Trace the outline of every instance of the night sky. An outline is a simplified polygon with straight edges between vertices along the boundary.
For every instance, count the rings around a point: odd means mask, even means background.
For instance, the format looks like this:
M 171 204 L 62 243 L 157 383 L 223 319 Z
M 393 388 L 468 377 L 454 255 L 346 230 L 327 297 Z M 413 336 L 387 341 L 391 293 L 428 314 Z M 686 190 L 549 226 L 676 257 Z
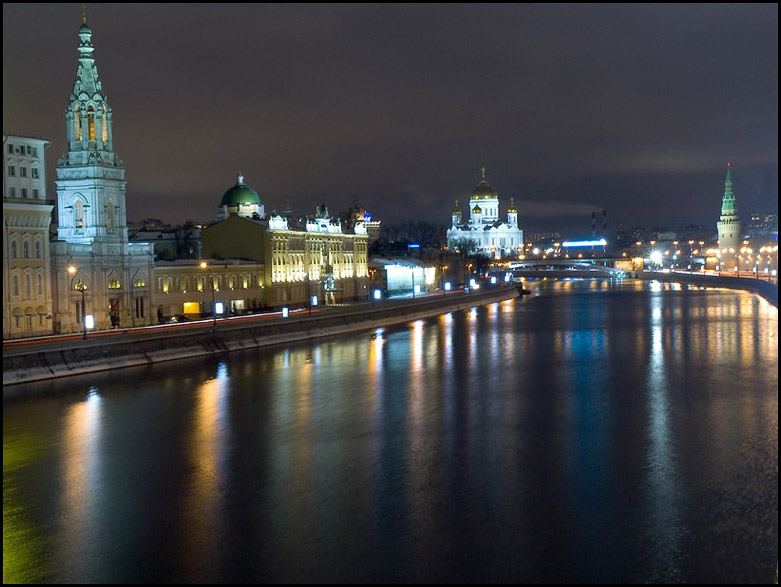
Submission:
M 267 207 L 290 206 L 296 215 L 313 213 L 316 204 L 326 203 L 333 214 L 348 209 L 355 199 L 386 224 L 418 219 L 448 225 L 455 198 L 464 209 L 485 165 L 489 182 L 499 193 L 502 216 L 513 195 L 525 231 L 560 230 L 567 236 L 590 235 L 592 211 L 607 210 L 608 229 L 643 227 L 717 223 L 727 162 L 731 161 L 738 210 L 745 222 L 752 211 L 778 211 L 778 4 L 610 5 L 419 5 L 89 4 L 87 9 L 99 75 L 114 115 L 114 147 L 127 168 L 129 221 L 153 216 L 169 222 L 212 221 L 223 193 L 233 185 L 239 169 Z M 64 112 L 76 76 L 81 4 L 3 4 L 3 132 L 43 136 L 53 142 L 47 153 L 49 198 L 56 198 L 54 166 L 66 147 Z

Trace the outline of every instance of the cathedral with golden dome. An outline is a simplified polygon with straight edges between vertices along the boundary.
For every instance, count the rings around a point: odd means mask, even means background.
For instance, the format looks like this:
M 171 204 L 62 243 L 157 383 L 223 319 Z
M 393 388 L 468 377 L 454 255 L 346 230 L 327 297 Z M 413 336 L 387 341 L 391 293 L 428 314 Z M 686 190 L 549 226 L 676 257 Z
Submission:
M 451 217 L 452 223 L 447 232 L 448 248 L 452 250 L 463 250 L 471 254 L 480 254 L 496 259 L 517 256 L 523 248 L 523 232 L 518 225 L 518 213 L 512 197 L 508 208 L 506 222 L 499 219 L 499 195 L 486 179 L 486 170 L 484 166 L 481 170 L 482 178 L 469 198 L 468 219 L 466 219 L 459 208 L 457 199 Z

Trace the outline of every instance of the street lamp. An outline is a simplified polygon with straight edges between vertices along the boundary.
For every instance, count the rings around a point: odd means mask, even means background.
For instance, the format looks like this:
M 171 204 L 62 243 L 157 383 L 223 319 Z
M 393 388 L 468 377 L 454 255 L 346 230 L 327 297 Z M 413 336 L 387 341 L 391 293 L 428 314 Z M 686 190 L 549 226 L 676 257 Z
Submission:
M 81 308 L 81 319 L 83 327 L 83 340 L 87 339 L 86 311 L 85 298 L 85 291 L 86 287 L 83 281 L 79 280 L 75 288 L 80 291 L 82 299 Z M 72 275 L 76 274 L 77 270 L 76 266 L 68 266 L 67 271 Z
M 211 283 L 212 299 L 212 308 L 214 325 L 216 328 L 217 320 L 217 316 L 215 296 L 215 287 L 214 278 L 213 274 L 210 278 Z M 200 267 L 205 270 L 209 265 L 205 262 L 201 262 Z

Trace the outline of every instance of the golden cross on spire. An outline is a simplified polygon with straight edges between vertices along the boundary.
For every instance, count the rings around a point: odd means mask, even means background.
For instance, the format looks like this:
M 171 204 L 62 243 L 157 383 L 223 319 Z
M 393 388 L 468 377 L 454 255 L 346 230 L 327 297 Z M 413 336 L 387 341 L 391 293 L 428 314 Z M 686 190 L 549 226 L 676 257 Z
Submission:
M 86 3 L 83 3 L 82 6 L 82 16 L 83 24 L 86 24 L 87 22 L 86 11 Z
M 485 178 L 486 167 L 484 165 L 481 169 L 482 175 L 482 179 L 486 179 Z

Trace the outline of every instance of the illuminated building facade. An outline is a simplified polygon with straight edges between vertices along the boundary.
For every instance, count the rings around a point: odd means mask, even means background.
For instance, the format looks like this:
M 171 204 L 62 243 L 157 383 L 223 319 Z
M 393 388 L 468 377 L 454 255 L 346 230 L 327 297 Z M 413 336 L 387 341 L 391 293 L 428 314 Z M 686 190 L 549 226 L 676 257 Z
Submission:
M 263 220 L 232 213 L 226 218 L 202 230 L 202 247 L 204 259 L 215 265 L 226 260 L 245 260 L 263 264 L 263 308 L 309 305 L 314 295 L 320 304 L 366 299 L 368 295 L 368 273 L 367 264 L 368 236 L 362 222 L 355 223 L 351 232 L 344 232 L 340 221 L 331 219 L 326 206 L 318 206 L 314 216 L 293 227 L 289 225 L 288 219 L 275 215 Z
M 66 109 L 67 151 L 59 159 L 56 170 L 58 222 L 57 240 L 52 243 L 52 259 L 55 332 L 77 332 L 82 330 L 84 320 L 92 315 L 95 329 L 148 324 L 154 321 L 152 314 L 153 247 L 147 243 L 129 242 L 126 215 L 126 185 L 124 164 L 113 150 L 112 111 L 98 77 L 91 29 L 87 26 L 85 17 L 79 31 L 79 64 L 73 90 Z
M 730 165 L 728 162 L 725 184 L 725 189 L 723 197 L 720 218 L 717 224 L 719 256 L 721 263 L 730 265 L 734 264 L 737 254 L 743 245 L 743 235 L 741 229 L 741 224 L 738 216 L 730 170 Z
M 51 223 L 53 207 L 46 201 L 46 175 L 45 152 L 50 143 L 45 139 L 3 134 L 3 145 L 3 338 L 12 338 L 52 334 L 52 289 L 49 227 Z
M 157 319 L 164 321 L 172 317 L 183 316 L 192 320 L 215 315 L 223 316 L 257 312 L 264 308 L 265 296 L 265 283 L 264 264 L 247 260 L 212 260 L 206 261 L 187 259 L 172 261 L 158 261 L 154 268 L 154 295 Z
M 484 167 L 482 169 L 482 177 L 469 200 L 469 218 L 465 222 L 457 201 L 451 216 L 451 227 L 447 232 L 447 243 L 450 250 L 464 249 L 469 253 L 483 255 L 498 259 L 504 257 L 514 258 L 523 251 L 523 232 L 518 225 L 518 213 L 512 198 L 508 207 L 506 223 L 499 219 L 499 196 L 486 180 Z

